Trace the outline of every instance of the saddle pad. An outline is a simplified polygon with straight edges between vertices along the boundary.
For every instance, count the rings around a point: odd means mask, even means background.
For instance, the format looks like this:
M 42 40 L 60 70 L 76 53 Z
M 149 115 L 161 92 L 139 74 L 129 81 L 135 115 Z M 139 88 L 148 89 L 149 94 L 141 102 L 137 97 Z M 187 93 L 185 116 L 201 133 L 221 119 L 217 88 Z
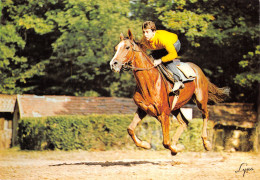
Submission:
M 191 121 L 193 119 L 192 112 L 193 111 L 192 108 L 180 108 L 180 110 L 182 114 L 186 119 L 186 120 Z
M 196 77 L 196 73 L 194 71 L 187 63 L 183 63 L 181 62 L 178 66 L 177 64 L 177 68 L 189 79 L 189 78 L 193 78 Z

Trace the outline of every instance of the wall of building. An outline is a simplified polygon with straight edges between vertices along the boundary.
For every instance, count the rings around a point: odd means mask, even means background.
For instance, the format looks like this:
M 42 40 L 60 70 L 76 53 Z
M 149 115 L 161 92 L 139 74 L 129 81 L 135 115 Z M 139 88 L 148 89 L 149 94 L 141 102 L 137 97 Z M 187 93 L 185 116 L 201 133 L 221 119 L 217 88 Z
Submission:
M 1 112 L 0 115 L 0 149 L 4 149 L 9 148 L 11 147 L 12 131 L 12 115 L 13 117 L 12 113 L 5 113 Z

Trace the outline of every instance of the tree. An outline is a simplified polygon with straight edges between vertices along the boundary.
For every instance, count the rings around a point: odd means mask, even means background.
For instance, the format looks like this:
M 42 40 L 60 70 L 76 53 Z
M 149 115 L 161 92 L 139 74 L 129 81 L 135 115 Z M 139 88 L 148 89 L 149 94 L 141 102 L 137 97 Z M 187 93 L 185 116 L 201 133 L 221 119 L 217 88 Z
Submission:
M 260 64 L 260 46 L 259 44 L 256 48 L 255 52 L 248 52 L 248 54 L 243 56 L 243 61 L 242 59 L 239 63 L 240 68 L 242 69 L 239 74 L 238 73 L 234 79 L 236 83 L 243 87 L 252 88 L 256 85 L 255 84 L 260 82 L 260 70 L 259 72 Z
M 163 28 L 177 33 L 182 43 L 182 48 L 180 54 L 183 61 L 191 61 L 199 65 L 213 82 L 219 86 L 225 86 L 227 85 L 231 87 L 232 97 L 229 101 L 237 101 L 254 102 L 257 91 L 257 84 L 259 81 L 259 72 L 258 74 L 259 65 L 256 60 L 259 60 L 259 55 L 257 55 L 257 45 L 259 45 L 259 2 L 255 0 L 248 1 L 240 0 L 235 1 L 215 0 L 181 0 L 177 1 L 157 0 L 151 0 L 141 1 L 134 1 L 142 4 L 144 3 L 155 11 L 158 18 L 153 20 L 158 22 L 159 19 L 162 22 L 158 23 Z M 248 68 L 241 68 L 242 63 L 245 67 L 244 55 L 248 56 L 250 53 L 252 58 L 248 59 Z M 248 87 L 242 86 L 242 76 L 247 78 L 243 80 L 248 83 Z
M 14 1 L 6 1 L 1 4 L 0 40 L 1 38 L 0 45 L 0 92 L 8 94 L 22 93 L 26 91 L 30 90 L 31 87 L 22 87 L 22 85 L 26 84 L 28 79 L 33 77 L 33 76 L 42 74 L 44 67 L 44 62 L 31 61 L 31 59 L 23 55 L 23 53 L 26 47 L 26 41 L 23 33 L 23 25 L 29 25 L 25 21 L 22 25 L 23 20 L 21 19 L 26 19 L 26 17 L 22 18 L 16 14 L 22 14 L 24 9 L 16 6 L 18 2 Z
M 115 87 L 116 81 L 122 78 L 133 83 L 133 78 L 123 74 L 118 76 L 111 72 L 109 65 L 109 61 L 114 53 L 114 46 L 118 43 L 120 32 L 126 32 L 128 28 L 133 28 L 140 27 L 140 21 L 130 19 L 129 3 L 127 0 L 121 1 L 117 0 L 113 1 L 89 0 L 90 1 L 80 0 L 41 0 L 37 1 L 27 0 L 19 1 L 14 0 L 4 2 L 3 20 L 14 25 L 14 31 L 23 43 L 23 47 L 19 49 L 14 49 L 14 53 L 24 57 L 23 65 L 30 67 L 30 76 L 26 76 L 24 83 L 14 82 L 15 89 L 22 88 L 22 92 L 38 94 L 56 94 L 79 95 L 95 95 L 110 96 Z M 130 92 L 119 95 L 124 95 L 130 96 Z M 21 80 L 21 76 L 16 78 Z M 120 86 L 124 89 L 124 84 Z
M 53 53 L 50 59 L 50 63 L 47 68 L 47 76 L 44 77 L 45 85 L 49 85 L 47 92 L 57 94 L 65 93 L 66 94 L 77 94 L 86 95 L 90 92 L 95 91 L 99 94 L 105 96 L 110 96 L 111 88 L 112 79 L 114 80 L 118 79 L 111 71 L 109 65 L 109 61 L 112 57 L 114 51 L 114 47 L 118 42 L 120 32 L 126 32 L 129 27 L 135 28 L 140 23 L 137 21 L 130 21 L 129 16 L 129 5 L 128 1 L 114 1 L 92 0 L 88 1 L 82 0 L 76 1 L 67 1 L 64 8 L 46 12 L 47 19 L 55 22 L 57 28 L 61 35 L 52 45 L 53 49 Z
M 177 33 L 182 43 L 180 55 L 183 61 L 192 61 L 202 68 L 211 81 L 220 86 L 230 86 L 232 94 L 230 101 L 254 102 L 257 92 L 257 85 L 259 81 L 259 2 L 255 0 L 246 1 L 242 0 L 231 1 L 219 0 L 180 0 L 176 1 L 160 0 L 116 0 L 112 1 L 104 0 L 6 0 L 1 3 L 0 52 L 0 92 L 5 93 L 60 94 L 90 96 L 118 96 L 131 97 L 135 85 L 133 76 L 129 72 L 116 74 L 110 71 L 109 62 L 114 53 L 114 47 L 119 41 L 119 33 L 126 32 L 128 28 L 132 28 L 137 40 L 141 38 L 141 25 L 143 21 L 148 20 L 155 21 L 158 29 L 165 29 Z

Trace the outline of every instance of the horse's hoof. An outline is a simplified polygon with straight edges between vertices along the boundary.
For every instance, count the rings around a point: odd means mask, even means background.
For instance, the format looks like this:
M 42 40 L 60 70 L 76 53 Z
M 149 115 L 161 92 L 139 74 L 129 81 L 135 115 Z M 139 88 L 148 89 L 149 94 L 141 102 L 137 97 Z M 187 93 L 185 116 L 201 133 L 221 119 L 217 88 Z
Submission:
M 151 147 L 150 143 L 146 142 L 147 141 L 142 141 L 141 146 L 142 148 L 147 149 L 151 149 Z
M 204 144 L 203 142 L 205 150 L 210 151 L 212 148 L 211 143 L 208 141 L 204 141 Z
M 177 152 L 175 152 L 171 151 L 171 155 L 173 156 L 177 155 Z
M 178 151 L 178 147 L 175 145 L 171 145 L 170 148 L 171 151 L 171 155 L 175 156 L 176 154 L 177 156 Z

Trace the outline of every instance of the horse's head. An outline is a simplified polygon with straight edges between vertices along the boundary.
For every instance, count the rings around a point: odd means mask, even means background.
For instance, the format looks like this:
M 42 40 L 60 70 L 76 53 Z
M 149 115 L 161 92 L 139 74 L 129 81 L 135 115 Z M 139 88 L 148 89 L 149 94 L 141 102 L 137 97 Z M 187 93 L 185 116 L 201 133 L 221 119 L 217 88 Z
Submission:
M 126 65 L 131 64 L 134 59 L 134 46 L 135 44 L 133 40 L 133 35 L 131 31 L 129 29 L 128 31 L 128 38 L 124 38 L 124 36 L 121 32 L 120 37 L 120 42 L 115 48 L 116 53 L 110 62 L 110 66 L 113 71 L 118 72 Z

